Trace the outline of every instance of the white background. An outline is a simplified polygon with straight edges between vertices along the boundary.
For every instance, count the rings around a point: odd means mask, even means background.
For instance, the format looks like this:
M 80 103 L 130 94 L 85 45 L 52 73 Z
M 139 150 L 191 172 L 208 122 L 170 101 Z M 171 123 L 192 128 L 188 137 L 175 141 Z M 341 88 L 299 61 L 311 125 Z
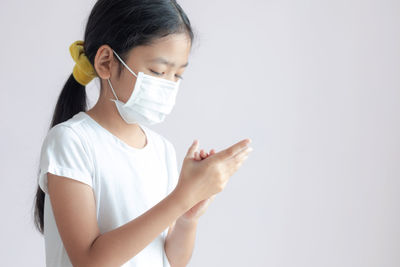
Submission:
M 179 165 L 193 139 L 198 138 L 202 148 L 220 150 L 244 138 L 252 137 L 254 151 L 200 219 L 193 256 L 188 266 L 203 266 L 346 267 L 400 267 L 400 2 L 393 0 L 313 0 L 303 1 L 291 0 L 269 1 L 208 0 L 196 1 L 183 0 L 179 2 L 188 15 L 196 31 L 196 41 L 174 110 L 164 123 L 152 128 L 173 142 L 177 150 Z M 0 183 L 0 242 L 1 266 L 45 266 L 44 239 L 34 228 L 32 216 L 40 149 L 51 120 L 54 107 L 62 87 L 74 66 L 68 50 L 71 43 L 82 39 L 86 20 L 95 1 L 21 1 L 1 0 L 0 5 L 1 60 L 0 67 L 1 96 Z M 96 99 L 96 83 L 92 82 L 87 88 L 92 104 Z

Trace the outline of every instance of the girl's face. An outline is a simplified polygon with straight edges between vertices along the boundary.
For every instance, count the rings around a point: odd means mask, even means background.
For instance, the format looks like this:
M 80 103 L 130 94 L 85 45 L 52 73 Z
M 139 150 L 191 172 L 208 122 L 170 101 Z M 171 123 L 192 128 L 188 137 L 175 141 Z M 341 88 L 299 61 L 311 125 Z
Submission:
M 178 77 L 182 77 L 185 69 L 188 64 L 188 59 L 191 46 L 190 40 L 186 34 L 172 34 L 157 40 L 150 45 L 140 46 L 135 47 L 129 52 L 128 57 L 125 62 L 134 73 L 142 72 L 149 75 L 173 81 L 177 81 Z M 111 98 L 115 99 L 107 80 L 109 78 L 117 95 L 119 100 L 123 102 L 127 101 L 132 93 L 137 78 L 124 66 L 120 62 L 108 45 L 103 45 L 98 50 L 95 60 L 95 67 L 98 74 L 102 81 L 102 93 L 101 97 Z M 121 64 L 122 68 L 121 74 L 118 78 L 118 64 Z

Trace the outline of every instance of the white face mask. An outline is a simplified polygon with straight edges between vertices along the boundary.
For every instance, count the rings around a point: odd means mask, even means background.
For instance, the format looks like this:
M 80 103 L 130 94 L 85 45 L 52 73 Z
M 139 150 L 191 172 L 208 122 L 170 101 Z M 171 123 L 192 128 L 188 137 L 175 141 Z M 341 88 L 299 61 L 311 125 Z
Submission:
M 109 84 L 116 99 L 111 99 L 109 100 L 114 101 L 121 117 L 129 124 L 140 123 L 150 125 L 162 122 L 168 114 L 172 111 L 178 91 L 181 79 L 175 82 L 169 80 L 148 75 L 138 71 L 138 75 L 136 75 L 117 54 L 113 49 L 114 53 L 121 62 L 132 74 L 136 76 L 136 82 L 132 93 L 126 103 L 121 102 L 116 95 L 109 79 L 107 79 Z

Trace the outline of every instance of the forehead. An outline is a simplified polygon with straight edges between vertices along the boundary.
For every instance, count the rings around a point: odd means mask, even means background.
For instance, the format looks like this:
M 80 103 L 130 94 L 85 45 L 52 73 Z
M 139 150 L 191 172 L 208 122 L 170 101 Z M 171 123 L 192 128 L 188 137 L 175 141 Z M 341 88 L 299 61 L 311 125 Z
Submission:
M 175 63 L 175 66 L 180 66 L 188 61 L 191 45 L 190 39 L 184 32 L 179 34 L 172 34 L 155 40 L 152 44 L 148 45 L 138 46 L 132 49 L 132 51 L 130 52 L 128 61 L 132 59 L 132 61 L 135 59 L 144 62 L 149 62 L 155 59 L 160 57 L 165 59 L 170 62 Z

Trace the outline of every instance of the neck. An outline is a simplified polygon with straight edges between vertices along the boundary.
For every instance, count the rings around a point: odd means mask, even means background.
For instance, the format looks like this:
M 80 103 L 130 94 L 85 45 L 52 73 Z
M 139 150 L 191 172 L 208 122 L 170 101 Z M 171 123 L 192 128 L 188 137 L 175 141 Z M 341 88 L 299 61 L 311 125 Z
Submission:
M 119 136 L 126 137 L 133 136 L 141 134 L 141 130 L 138 124 L 129 124 L 124 121 L 120 115 L 114 102 L 110 100 L 110 98 L 115 99 L 114 95 L 105 94 L 107 95 L 100 95 L 100 96 L 97 102 L 91 109 L 86 112 L 102 126 L 111 132 Z

